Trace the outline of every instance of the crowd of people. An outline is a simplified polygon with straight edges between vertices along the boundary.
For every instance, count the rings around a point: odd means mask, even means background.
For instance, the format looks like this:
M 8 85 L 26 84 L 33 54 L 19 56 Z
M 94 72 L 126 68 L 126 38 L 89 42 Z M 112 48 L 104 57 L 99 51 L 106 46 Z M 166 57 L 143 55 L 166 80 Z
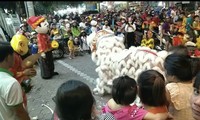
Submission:
M 47 18 L 49 22 L 52 26 L 51 37 L 53 37 L 55 33 L 58 33 L 57 31 L 60 31 L 59 34 L 63 36 L 67 41 L 71 35 L 73 39 L 78 38 L 80 42 L 80 48 L 89 50 L 88 46 L 87 48 L 83 47 L 84 41 L 85 41 L 82 37 L 82 33 L 87 36 L 93 32 L 96 32 L 103 29 L 108 29 L 113 31 L 117 36 L 121 36 L 125 38 L 125 43 L 127 49 L 131 46 L 146 46 L 154 49 L 156 45 L 161 45 L 161 41 L 163 40 L 159 38 L 164 38 L 166 42 L 165 50 L 172 46 L 176 46 L 182 44 L 183 46 L 186 42 L 190 41 L 196 44 L 198 41 L 200 31 L 199 22 L 199 18 L 200 12 L 199 14 L 200 7 L 195 11 L 189 11 L 183 10 L 177 7 L 171 7 L 167 9 L 162 9 L 159 11 L 155 11 L 152 7 L 148 7 L 143 11 L 139 9 L 132 10 L 108 11 L 103 13 L 96 14 L 82 15 L 72 13 L 68 15 L 58 16 L 48 15 Z
M 155 33 L 166 39 L 166 49 L 169 49 L 170 55 L 168 55 L 164 62 L 165 76 L 164 76 L 155 70 L 147 70 L 142 72 L 136 80 L 126 75 L 114 79 L 112 89 L 111 99 L 102 107 L 102 111 L 97 111 L 95 105 L 96 107 L 95 99 L 88 85 L 78 80 L 69 80 L 62 84 L 57 90 L 56 96 L 54 98 L 55 103 L 54 120 L 94 120 L 98 119 L 103 120 L 163 120 L 167 119 L 182 120 L 196 120 L 200 119 L 200 99 L 199 94 L 200 78 L 199 65 L 198 61 L 194 63 L 195 59 L 190 56 L 190 51 L 184 46 L 185 40 L 183 36 L 186 34 L 190 36 L 190 41 L 196 43 L 200 33 L 200 21 L 199 23 L 200 8 L 195 12 L 189 12 L 181 10 L 175 7 L 164 9 L 159 12 L 155 12 L 150 8 L 148 8 L 143 12 L 139 10 L 133 11 L 129 11 L 109 12 L 105 14 L 100 14 L 85 16 L 80 16 L 77 14 L 72 14 L 61 17 L 56 17 L 46 16 L 51 28 L 47 34 L 50 36 L 51 40 L 55 40 L 63 39 L 69 50 L 69 59 L 73 59 L 75 56 L 75 51 L 80 50 L 90 53 L 90 49 L 87 43 L 87 35 L 102 29 L 108 29 L 113 30 L 115 34 L 125 38 L 125 44 L 127 48 L 134 46 L 146 46 L 154 49 L 158 41 L 155 41 Z M 11 71 L 15 63 L 14 57 L 26 54 L 20 49 L 19 51 L 14 48 L 11 39 L 11 43 L 4 42 L 0 42 L 0 96 L 0 119 L 5 120 L 30 120 L 27 109 L 27 104 L 25 94 L 21 87 L 21 83 L 24 79 L 19 78 L 24 75 L 29 76 L 34 76 L 38 73 L 32 68 L 22 71 L 21 74 L 13 74 L 16 72 Z M 30 39 L 33 47 L 37 46 L 36 31 L 28 32 L 27 26 L 26 22 L 20 26 L 19 33 L 27 37 L 22 39 Z M 143 106 L 132 104 L 138 95 Z M 177 42 L 172 41 L 169 35 L 175 35 L 181 39 Z M 27 42 L 20 42 L 20 46 L 28 46 Z M 31 49 L 33 54 L 38 52 Z M 18 64 L 21 68 L 21 64 Z M 15 70 L 19 68 L 14 68 Z
M 60 86 L 57 91 L 56 95 L 54 99 L 56 105 L 54 113 L 54 119 L 57 120 L 81 120 L 79 119 L 88 120 L 97 119 L 100 113 L 101 119 L 124 120 L 130 120 L 134 119 L 136 120 L 149 119 L 156 120 L 173 119 L 177 120 L 190 119 L 190 120 L 194 119 L 198 120 L 200 118 L 199 99 L 199 89 L 200 77 L 199 79 L 200 72 L 194 74 L 192 64 L 190 60 L 191 59 L 185 51 L 181 47 L 182 52 L 177 53 L 172 51 L 172 54 L 168 55 L 164 63 L 164 66 L 166 70 L 166 81 L 165 83 L 164 76 L 155 70 L 149 70 L 143 71 L 140 75 L 136 81 L 128 76 L 121 76 L 113 80 L 112 97 L 103 108 L 101 112 L 97 112 L 95 105 L 95 100 L 93 95 L 88 85 L 84 83 L 79 80 L 71 80 L 67 81 Z M 22 89 L 19 83 L 12 75 L 13 75 L 9 70 L 10 67 L 12 67 L 14 60 L 14 51 L 9 43 L 1 42 L 0 45 L 1 60 L 0 65 L 1 86 L 1 107 L 0 112 L 2 120 L 12 119 L 29 120 L 30 118 L 27 111 L 23 105 Z M 137 95 L 139 96 L 143 105 L 142 106 L 138 106 L 135 104 L 132 105 Z
M 162 9 L 159 11 L 155 11 L 152 7 L 148 7 L 143 11 L 139 9 L 131 10 L 109 11 L 97 14 L 93 14 L 83 15 L 76 13 L 71 13 L 67 15 L 59 16 L 61 15 L 44 15 L 47 19 L 50 26 L 50 29 L 48 33 L 50 36 L 51 40 L 62 40 L 67 47 L 67 51 L 69 51 L 69 58 L 72 59 L 74 58 L 74 52 L 83 51 L 90 54 L 90 48 L 87 44 L 87 36 L 93 32 L 96 32 L 103 29 L 107 29 L 111 30 L 118 36 L 124 37 L 124 43 L 126 46 L 126 48 L 130 48 L 132 46 L 146 46 L 152 49 L 156 49 L 156 46 L 159 46 L 167 50 L 172 46 L 183 45 L 190 41 L 190 43 L 198 48 L 200 47 L 199 41 L 200 29 L 199 20 L 200 11 L 199 13 L 200 7 L 195 11 L 189 11 L 183 10 L 177 7 L 171 7 L 167 9 Z M 33 39 L 31 32 L 28 32 L 26 20 L 20 27 L 19 32 L 25 32 L 26 35 L 30 37 L 32 43 L 37 44 Z

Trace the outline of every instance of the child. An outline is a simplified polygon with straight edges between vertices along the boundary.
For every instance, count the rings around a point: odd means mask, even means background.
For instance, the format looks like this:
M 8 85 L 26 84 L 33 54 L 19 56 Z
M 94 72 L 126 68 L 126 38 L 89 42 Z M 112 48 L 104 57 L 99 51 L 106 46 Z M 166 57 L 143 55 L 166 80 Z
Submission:
M 32 55 L 33 54 L 37 54 L 38 52 L 37 38 L 37 33 L 35 32 L 31 32 L 31 36 L 32 34 L 30 41 L 31 39 L 31 45 L 30 46 Z
M 144 34 L 143 40 L 141 42 L 141 46 L 145 46 L 150 48 L 153 49 L 154 47 L 154 39 L 151 37 L 153 37 L 153 33 L 150 31 L 148 31 L 148 32 Z
M 199 72 L 196 77 L 194 82 L 193 87 L 194 88 L 192 96 L 190 100 L 190 102 L 192 109 L 192 114 L 194 119 L 199 120 L 200 118 L 200 106 L 199 108 L 200 104 L 200 97 L 199 92 L 200 94 L 199 90 L 200 86 L 200 72 Z
M 83 30 L 81 33 L 80 37 L 82 42 L 82 47 L 83 51 L 88 53 L 89 55 L 90 53 L 90 48 L 87 43 L 87 36 L 85 31 Z
M 81 55 L 80 52 L 82 52 L 81 43 L 78 37 L 75 37 L 74 40 L 74 52 L 75 56 Z
M 70 52 L 69 55 L 69 59 L 73 59 L 74 57 L 74 43 L 73 38 L 74 37 L 70 36 L 68 41 L 68 45 L 69 51 Z
M 95 106 L 95 100 L 89 87 L 89 86 L 82 82 L 77 80 L 69 80 L 62 84 L 58 89 L 56 95 L 54 99 L 56 105 L 55 110 L 54 116 L 54 120 L 91 120 L 91 119 L 96 117 L 94 106 Z
M 197 38 L 198 36 L 199 38 L 200 33 L 199 35 L 200 31 L 200 19 L 198 15 L 197 14 L 194 18 L 193 25 L 192 23 L 194 31 L 194 32 Z
M 139 76 L 137 81 L 138 81 L 138 91 L 140 99 L 144 106 L 144 109 L 148 111 L 149 112 L 156 114 L 157 113 L 166 113 L 168 112 L 167 107 L 167 102 L 165 86 L 165 81 L 164 76 L 155 70 L 149 70 L 142 72 Z
M 189 98 L 191 97 L 193 91 L 192 82 L 193 77 L 192 72 L 192 68 L 189 59 L 189 57 L 185 55 L 175 54 L 171 54 L 167 56 L 164 63 L 164 67 L 166 71 L 166 78 L 168 82 L 167 86 L 166 84 L 167 95 L 169 103 L 169 112 L 173 115 L 175 120 L 193 120 L 192 115 L 191 107 L 189 102 Z
M 114 78 L 112 92 L 112 97 L 102 109 L 103 113 L 105 113 L 109 112 L 114 115 L 115 119 L 120 120 L 136 120 L 149 119 L 147 120 L 165 119 L 167 118 L 167 114 L 154 114 L 150 113 L 142 108 L 139 107 L 135 105 L 131 105 L 129 104 L 133 103 L 136 98 L 137 92 L 137 88 L 136 81 L 133 79 L 127 76 L 122 76 L 115 79 Z

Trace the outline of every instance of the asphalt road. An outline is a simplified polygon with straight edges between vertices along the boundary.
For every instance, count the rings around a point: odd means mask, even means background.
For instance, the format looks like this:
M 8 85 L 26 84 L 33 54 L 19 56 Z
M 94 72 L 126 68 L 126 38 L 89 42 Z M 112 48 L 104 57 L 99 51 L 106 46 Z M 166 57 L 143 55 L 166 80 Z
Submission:
M 55 105 L 52 99 L 55 95 L 58 87 L 64 82 L 71 79 L 80 80 L 84 82 L 88 85 L 89 85 L 92 91 L 95 86 L 96 80 L 98 76 L 96 72 L 95 71 L 96 66 L 94 62 L 91 60 L 91 56 L 88 54 L 83 55 L 85 56 L 78 56 L 74 59 L 69 59 L 66 55 L 65 58 L 64 58 L 57 60 L 56 59 L 54 63 L 55 65 L 55 71 L 60 73 L 58 74 L 60 75 L 55 76 L 51 79 L 47 80 L 42 79 L 40 75 L 40 71 L 39 67 L 35 67 L 37 68 L 37 74 L 38 75 L 33 78 L 32 79 L 32 83 L 34 86 L 30 93 L 27 94 L 28 98 L 28 110 L 29 114 L 33 119 L 37 118 L 39 120 L 51 120 L 52 116 L 52 113 L 50 109 L 54 110 Z M 99 111 L 101 111 L 101 107 L 105 104 L 110 97 L 110 95 L 104 96 L 100 96 L 94 95 L 94 96 L 96 100 L 96 106 Z

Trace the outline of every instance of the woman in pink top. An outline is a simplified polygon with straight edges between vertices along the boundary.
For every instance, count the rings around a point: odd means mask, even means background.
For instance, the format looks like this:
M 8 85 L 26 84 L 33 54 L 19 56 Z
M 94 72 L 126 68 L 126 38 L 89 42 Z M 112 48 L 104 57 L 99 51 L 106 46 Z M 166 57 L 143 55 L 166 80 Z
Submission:
M 168 116 L 168 114 L 166 113 L 153 114 L 148 112 L 141 107 L 139 107 L 135 105 L 131 105 L 129 104 L 133 103 L 136 98 L 137 92 L 137 88 L 136 81 L 133 79 L 127 76 L 123 76 L 116 78 L 113 82 L 112 94 L 112 98 L 107 102 L 106 107 L 105 105 L 102 109 L 103 114 L 108 112 L 114 115 L 115 119 L 120 120 L 146 120 L 144 119 L 153 120 L 165 120 Z

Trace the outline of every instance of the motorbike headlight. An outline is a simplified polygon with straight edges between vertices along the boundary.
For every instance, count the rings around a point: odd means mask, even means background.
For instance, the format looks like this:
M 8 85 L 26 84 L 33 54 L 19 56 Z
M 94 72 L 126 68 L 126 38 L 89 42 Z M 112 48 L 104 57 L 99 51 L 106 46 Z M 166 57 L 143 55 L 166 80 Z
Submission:
M 57 49 L 59 47 L 59 43 L 55 40 L 54 39 L 51 43 L 51 47 L 54 49 Z

